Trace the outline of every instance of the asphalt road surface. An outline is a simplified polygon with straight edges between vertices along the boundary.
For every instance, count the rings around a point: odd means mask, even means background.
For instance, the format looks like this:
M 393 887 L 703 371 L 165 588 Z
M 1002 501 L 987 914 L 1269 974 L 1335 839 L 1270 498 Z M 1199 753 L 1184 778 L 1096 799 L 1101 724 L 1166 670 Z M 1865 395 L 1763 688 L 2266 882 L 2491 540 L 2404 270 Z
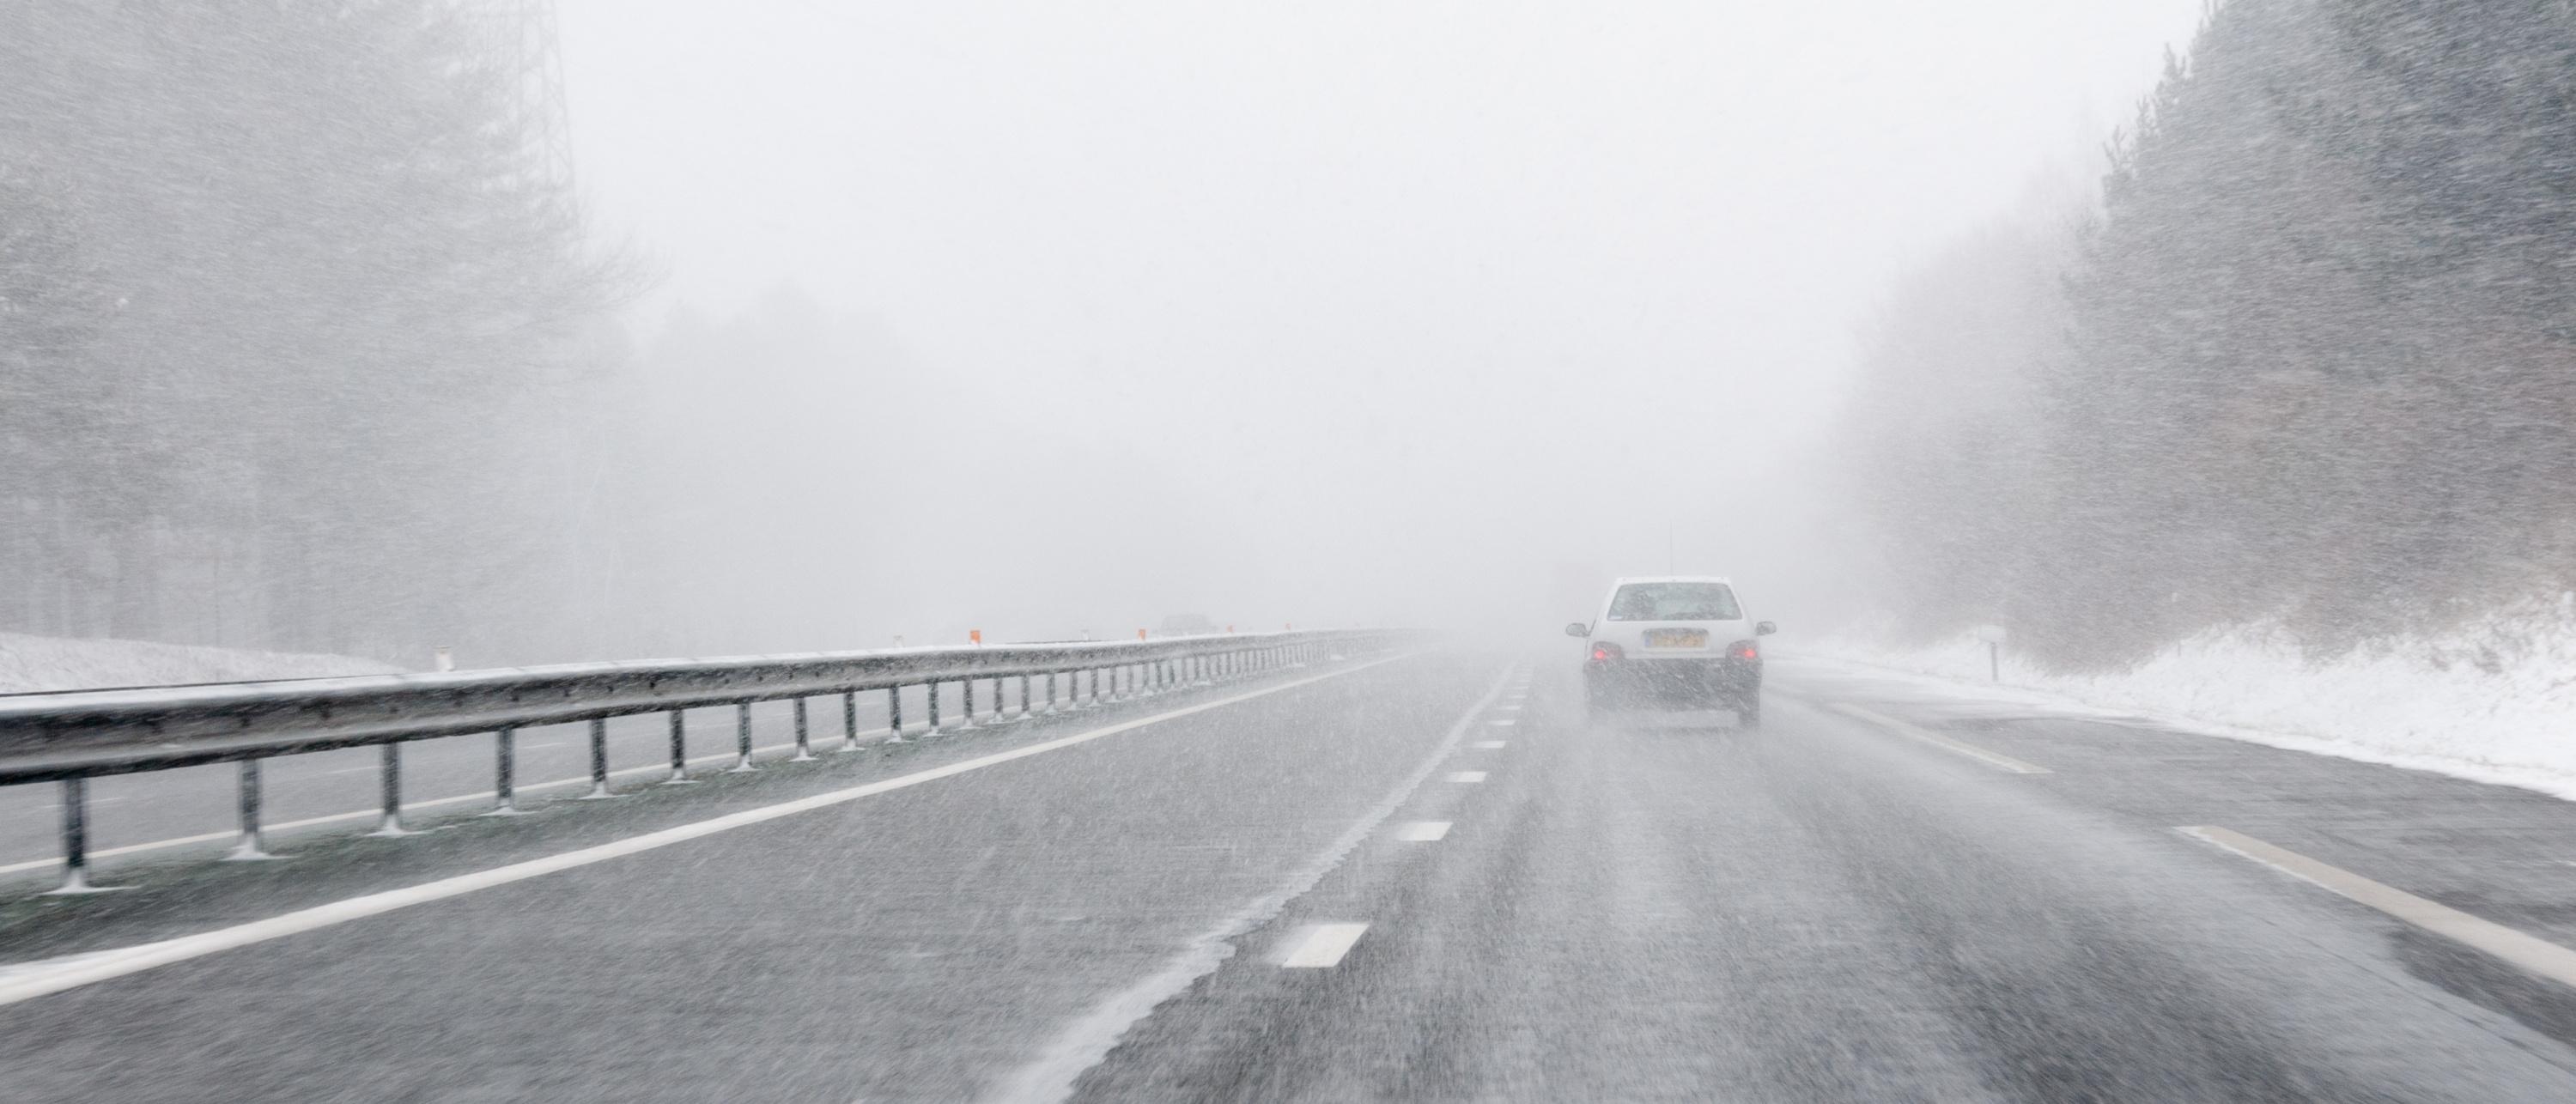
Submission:
M 2110 720 L 2045 715 L 1831 666 L 1774 661 L 1766 729 L 1742 732 L 1727 714 L 1585 718 L 1568 656 L 1435 653 L 1334 662 L 1051 718 L 662 787 L 640 774 L 614 802 L 555 801 L 514 819 L 454 816 L 422 836 L 379 840 L 317 825 L 282 863 L 216 863 L 185 847 L 138 853 L 105 873 L 135 889 L 75 899 L 0 892 L 0 1002 L 0 1099 L 11 1101 L 391 1100 L 2107 1100 L 2576 1101 L 2576 805 L 2539 795 Z M 341 803 L 362 809 L 370 782 L 359 774 Z

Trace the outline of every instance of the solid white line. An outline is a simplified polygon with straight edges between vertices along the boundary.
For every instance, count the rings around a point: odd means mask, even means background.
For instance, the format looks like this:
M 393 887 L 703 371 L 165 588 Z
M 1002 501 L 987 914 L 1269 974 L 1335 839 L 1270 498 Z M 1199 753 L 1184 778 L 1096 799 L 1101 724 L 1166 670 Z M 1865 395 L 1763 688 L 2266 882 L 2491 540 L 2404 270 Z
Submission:
M 1234 943 L 1277 917 L 1289 903 L 1314 888 L 1401 807 L 1454 750 L 1479 715 L 1501 691 L 1505 674 L 1499 673 L 1481 697 L 1461 715 L 1436 746 L 1376 806 L 1270 893 L 1254 900 L 1187 943 L 1161 970 L 1106 998 L 1063 1029 L 1036 1057 L 984 1098 L 1016 1104 L 1053 1104 L 1071 1095 L 1076 1079 L 1103 1059 L 1133 1025 L 1219 967 L 1235 950 Z
M 2222 827 L 2188 826 L 2176 830 L 2311 883 L 2423 929 L 2480 950 L 2537 975 L 2569 985 L 2576 985 L 2576 951 L 2443 905 Z
M 1397 834 L 1398 839 L 1405 842 L 1434 842 L 1443 839 L 1453 824 L 1448 821 L 1414 821 L 1407 822 L 1399 827 Z
M 238 840 L 238 829 L 223 830 L 93 850 L 88 853 L 92 860 L 187 846 Z M 331 824 L 371 820 L 381 816 L 381 808 L 370 808 L 264 824 L 264 832 L 275 833 Z M 496 792 L 488 790 L 403 803 L 406 812 L 466 803 L 494 801 Z M 516 792 L 523 796 L 548 790 L 589 785 L 591 779 L 585 774 L 516 785 Z M 381 771 L 380 765 L 274 778 L 268 783 L 272 792 L 302 780 L 335 775 Z M 58 855 L 0 864 L 0 875 L 61 866 Z M 608 776 L 614 781 L 645 775 L 660 776 L 669 771 L 667 762 L 612 770 Z M 691 767 L 736 760 L 739 752 L 727 750 L 688 757 L 684 762 Z M 792 751 L 794 744 L 792 740 L 754 747 L 755 758 Z M 871 738 L 891 735 L 890 728 L 879 727 L 860 731 L 861 740 L 874 744 Z M 819 749 L 837 751 L 838 735 L 814 742 Z M 91 798 L 92 806 L 124 801 L 127 797 Z M 924 734 L 918 727 L 910 727 L 906 735 L 916 737 Z
M 888 779 L 673 827 L 614 842 L 399 889 L 360 896 L 262 920 L 155 943 L 0 968 L 0 1006 L 165 965 L 647 851 L 1002 764 L 1364 670 L 1405 657 L 1393 656 L 1120 723 Z
M 1364 923 L 1326 923 L 1308 929 L 1303 940 L 1281 963 L 1281 967 L 1314 969 L 1335 967 L 1369 927 Z
M 2050 774 L 2052 770 L 1937 734 L 1858 706 L 1843 703 L 1834 705 L 1835 709 L 1848 715 L 1871 723 L 1888 731 L 1983 763 L 2009 773 L 2024 774 Z
M 1488 772 L 1482 771 L 1457 771 L 1448 776 L 1448 781 L 1461 784 L 1472 784 L 1481 783 L 1486 780 Z
M 1507 746 L 1507 742 L 1502 740 L 1482 740 L 1474 742 L 1472 746 L 1478 749 L 1487 750 L 1501 749 Z

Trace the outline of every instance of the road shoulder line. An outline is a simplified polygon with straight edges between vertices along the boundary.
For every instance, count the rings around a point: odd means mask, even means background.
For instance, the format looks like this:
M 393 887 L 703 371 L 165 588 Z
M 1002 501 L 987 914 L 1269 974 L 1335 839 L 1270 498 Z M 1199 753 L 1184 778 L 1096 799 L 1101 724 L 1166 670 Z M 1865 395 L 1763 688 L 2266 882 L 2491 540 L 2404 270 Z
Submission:
M 1344 668 L 902 776 L 746 810 L 573 851 L 334 902 L 244 924 L 158 942 L 0 968 L 0 1007 L 162 966 L 613 859 L 954 776 L 1373 668 L 1408 656 L 1400 654 Z
M 2536 975 L 2576 987 L 2576 951 L 2555 944 L 2225 828 L 2212 826 L 2183 826 L 2178 832 L 2305 881 L 2422 929 L 2477 949 Z
M 2017 774 L 2051 774 L 2050 769 L 1943 736 L 1865 708 L 1847 703 L 1834 703 L 1829 708 L 1893 733 L 1982 763 L 2005 772 Z

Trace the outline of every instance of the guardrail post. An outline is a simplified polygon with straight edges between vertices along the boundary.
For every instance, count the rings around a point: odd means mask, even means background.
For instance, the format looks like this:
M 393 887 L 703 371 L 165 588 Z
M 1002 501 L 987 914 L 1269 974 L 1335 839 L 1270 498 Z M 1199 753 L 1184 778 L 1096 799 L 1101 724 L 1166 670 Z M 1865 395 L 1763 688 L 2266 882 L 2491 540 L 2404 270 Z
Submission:
M 265 850 L 262 829 L 261 759 L 242 759 L 238 765 L 238 795 L 239 835 L 234 849 L 225 856 L 225 861 L 257 861 L 278 858 Z
M 593 718 L 589 723 L 589 737 L 591 789 L 582 799 L 587 800 L 609 799 L 617 796 L 609 790 L 606 718 Z
M 1020 677 L 1020 709 L 1016 719 L 1025 720 L 1033 718 L 1036 713 L 1033 692 L 1033 674 L 1024 672 Z
M 1044 712 L 1049 715 L 1057 713 L 1058 689 L 1058 672 L 1051 670 L 1046 673 L 1046 683 L 1047 693 Z
M 48 895 L 74 895 L 108 891 L 126 887 L 107 887 L 92 885 L 88 879 L 86 778 L 75 777 L 62 780 L 60 787 L 64 864 L 64 880 Z
M 401 816 L 401 775 L 400 742 L 388 742 L 380 745 L 380 781 L 382 812 L 378 826 L 372 835 L 382 837 L 395 837 L 418 834 L 403 827 Z
M 961 680 L 961 689 L 962 707 L 957 728 L 963 730 L 975 728 L 975 690 L 976 680 L 970 677 Z
M 810 750 L 808 722 L 808 707 L 806 698 L 798 697 L 793 700 L 792 713 L 796 752 L 790 761 L 801 762 L 815 759 Z
M 738 759 L 736 765 L 726 773 L 738 773 L 751 772 L 757 769 L 753 763 L 751 703 L 746 701 L 737 703 L 737 733 Z
M 519 815 L 521 811 L 515 806 L 515 736 L 517 730 L 513 727 L 503 727 L 495 731 L 496 782 L 495 787 L 496 805 L 485 816 L 508 816 Z
M 940 685 L 936 680 L 926 684 L 927 698 L 927 727 L 923 735 L 932 736 L 941 734 L 940 714 L 939 710 Z
M 695 780 L 687 777 L 687 760 L 685 742 L 685 728 L 686 714 L 684 709 L 675 709 L 669 712 L 669 739 L 670 771 L 662 785 L 693 784 Z
M 901 707 L 901 685 L 887 687 L 888 704 L 889 732 L 888 743 L 906 743 Z
M 856 691 L 847 691 L 842 696 L 845 737 L 841 752 L 851 752 L 859 749 L 859 732 L 857 714 Z

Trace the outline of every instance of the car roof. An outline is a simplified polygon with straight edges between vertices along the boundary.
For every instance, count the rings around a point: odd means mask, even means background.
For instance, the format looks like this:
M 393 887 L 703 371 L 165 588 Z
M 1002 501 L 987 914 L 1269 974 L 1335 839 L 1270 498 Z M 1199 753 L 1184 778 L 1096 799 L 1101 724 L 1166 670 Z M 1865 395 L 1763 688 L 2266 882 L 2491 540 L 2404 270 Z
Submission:
M 1678 582 L 1705 582 L 1731 585 L 1731 579 L 1725 576 L 1703 575 L 1654 575 L 1650 576 L 1625 576 L 1614 579 L 1613 588 L 1634 583 Z

